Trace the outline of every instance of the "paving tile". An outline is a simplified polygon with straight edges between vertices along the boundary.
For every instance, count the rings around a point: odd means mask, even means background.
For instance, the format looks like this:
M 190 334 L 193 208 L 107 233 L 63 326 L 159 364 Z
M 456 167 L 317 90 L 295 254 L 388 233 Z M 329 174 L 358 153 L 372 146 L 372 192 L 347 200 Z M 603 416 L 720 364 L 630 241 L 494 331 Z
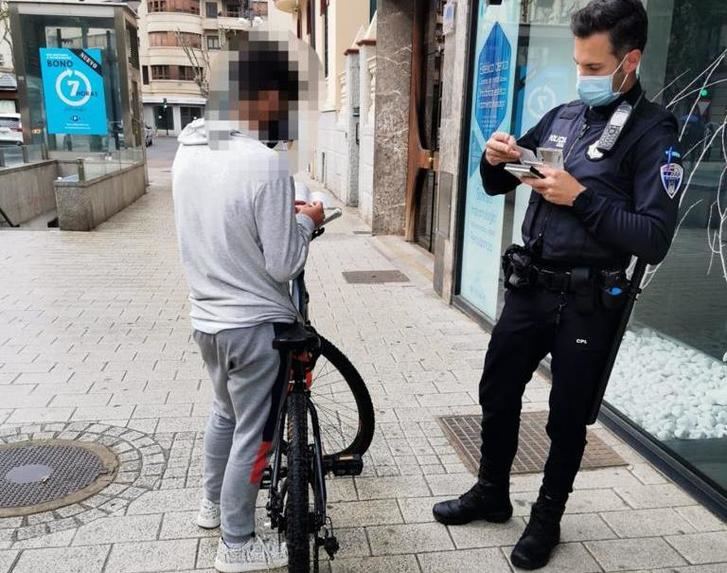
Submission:
M 698 531 L 712 531 L 727 530 L 727 522 L 723 521 L 703 507 L 699 505 L 688 506 L 673 508 L 677 513 L 686 520 Z
M 64 547 L 70 545 L 75 534 L 75 530 L 65 530 L 52 533 L 46 534 L 35 537 L 31 537 L 15 542 L 11 548 L 15 549 L 46 548 L 55 547 Z
M 693 499 L 674 484 L 646 485 L 626 487 L 622 488 L 618 487 L 614 489 L 630 506 L 636 509 L 672 507 L 694 505 L 695 501 Z
M 192 404 L 147 404 L 142 402 L 142 405 L 138 405 L 134 411 L 133 418 L 172 418 L 190 416 Z
M 371 555 L 368 537 L 365 528 L 360 527 L 356 528 L 337 528 L 335 533 L 340 546 L 340 550 L 336 557 L 344 558 L 351 557 L 362 557 Z
M 213 529 L 205 529 L 198 527 L 195 521 L 197 510 L 183 512 L 172 512 L 164 514 L 159 539 L 180 539 L 184 538 L 219 537 L 220 533 L 219 528 Z
M 362 558 L 341 558 L 337 557 L 330 565 L 333 573 L 420 573 L 420 569 L 415 555 L 387 555 Z
M 501 546 L 504 545 L 514 545 L 523 533 L 525 525 L 521 518 L 514 518 L 506 522 L 501 524 L 478 521 L 462 526 L 449 526 L 448 529 L 457 549 L 464 549 Z
M 723 532 L 711 532 L 707 533 L 698 533 L 665 537 L 666 541 L 691 563 L 697 564 L 723 562 L 727 566 L 727 533 Z
M 105 406 L 109 401 L 111 394 L 102 393 L 94 394 L 86 394 L 88 393 L 78 394 L 59 394 L 53 397 L 50 405 L 54 407 L 70 407 L 93 406 Z
M 643 485 L 631 472 L 623 468 L 603 468 L 605 469 L 583 470 L 578 473 L 574 485 L 574 489 L 601 489 L 619 487 L 638 487 Z
M 601 568 L 581 543 L 561 543 L 555 549 L 548 564 L 544 567 L 538 570 L 539 573 L 601 573 Z M 509 557 L 513 547 L 503 548 L 504 553 Z M 523 570 L 514 568 L 515 572 Z
M 62 548 L 30 549 L 23 551 L 13 569 L 13 573 L 39 573 L 45 571 L 56 571 L 66 573 L 101 573 L 110 548 L 107 544 L 98 546 Z
M 356 478 L 355 481 L 359 497 L 362 500 L 392 498 L 425 496 L 430 495 L 430 491 L 424 479 L 418 476 L 396 476 L 392 477 L 370 478 Z
M 661 538 L 639 538 L 635 539 L 611 540 L 587 542 L 584 544 L 601 566 L 607 571 L 630 570 L 658 567 L 667 567 L 685 565 L 686 561 Z
M 67 421 L 71 416 L 74 411 L 74 408 L 63 407 L 55 408 L 54 407 L 42 408 L 33 407 L 29 408 L 16 409 L 8 419 L 6 423 L 11 424 L 16 424 L 30 422 L 36 423 L 45 422 L 57 422 Z
M 131 415 L 133 410 L 133 406 L 127 405 L 114 405 L 112 406 L 84 406 L 77 408 L 73 415 L 73 420 L 78 421 L 89 421 L 106 419 L 111 420 L 121 420 L 128 419 Z
M 14 550 L 10 551 L 0 551 L 0 573 L 8 573 L 16 559 L 19 552 Z
M 428 476 L 425 478 L 431 490 L 432 495 L 438 496 L 447 495 L 459 496 L 471 488 L 476 482 L 476 478 L 469 473 L 462 473 L 460 474 L 451 474 Z
M 176 571 L 195 568 L 198 540 L 191 539 L 188 540 L 154 541 L 148 542 L 114 544 L 104 573 L 156 573 L 160 571 Z
M 423 573 L 512 573 L 506 558 L 500 550 L 495 548 L 477 549 L 454 551 L 425 553 L 419 554 L 418 557 Z
M 407 524 L 403 525 L 393 525 L 367 528 L 369 538 L 373 555 L 382 555 L 405 554 L 414 552 L 435 551 L 454 549 L 452 541 L 446 533 L 446 528 L 438 524 Z
M 131 503 L 127 511 L 127 515 L 150 514 L 173 512 L 196 509 L 200 506 L 201 492 L 199 488 L 192 488 L 190 489 L 184 489 L 157 491 L 151 491 L 144 494 Z
M 156 539 L 162 517 L 159 513 L 155 515 L 136 515 L 99 519 L 79 528 L 73 541 L 73 545 L 93 545 L 105 543 L 122 543 L 136 541 L 145 541 Z
M 405 522 L 408 523 L 423 523 L 434 522 L 434 518 L 432 512 L 433 507 L 436 503 L 450 499 L 450 496 L 439 496 L 435 497 L 413 498 L 402 498 L 397 500 Z
M 617 538 L 616 534 L 598 514 L 565 514 L 561 522 L 561 538 L 563 542 L 574 542 Z
M 391 500 L 372 500 L 363 502 L 352 502 L 332 503 L 328 505 L 328 514 L 333 521 L 334 525 L 341 524 L 352 527 L 358 527 L 375 525 L 396 524 L 402 523 L 403 519 L 396 503 Z
M 683 518 L 671 508 L 636 510 L 613 512 L 605 512 L 600 515 L 620 537 L 633 537 L 660 536 L 693 532 L 694 528 Z

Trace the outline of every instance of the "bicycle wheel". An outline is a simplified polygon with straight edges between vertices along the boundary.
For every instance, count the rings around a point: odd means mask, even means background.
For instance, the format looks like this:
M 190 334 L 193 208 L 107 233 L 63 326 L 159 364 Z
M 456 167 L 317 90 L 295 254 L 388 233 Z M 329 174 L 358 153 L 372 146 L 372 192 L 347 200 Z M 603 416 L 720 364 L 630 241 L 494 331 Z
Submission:
M 311 390 L 311 399 L 318 413 L 323 453 L 327 456 L 353 454 L 363 455 L 368 449 L 373 438 L 375 426 L 375 415 L 370 395 L 361 376 L 345 355 L 327 339 L 319 335 L 321 343 L 320 351 L 313 374 Z
M 309 498 L 310 462 L 308 444 L 308 416 L 306 396 L 303 392 L 291 392 L 288 397 L 288 432 L 287 465 L 288 471 L 286 487 L 285 517 L 286 541 L 289 559 L 288 573 L 309 573 L 310 569 L 309 523 L 310 519 Z

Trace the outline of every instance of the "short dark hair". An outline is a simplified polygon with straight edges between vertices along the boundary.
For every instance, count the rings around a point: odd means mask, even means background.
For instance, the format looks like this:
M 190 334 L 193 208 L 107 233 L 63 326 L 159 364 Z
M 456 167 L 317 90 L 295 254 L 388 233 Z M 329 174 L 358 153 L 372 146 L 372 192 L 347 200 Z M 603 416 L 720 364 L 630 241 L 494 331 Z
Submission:
M 573 14 L 571 20 L 571 29 L 574 35 L 579 38 L 587 38 L 595 34 L 607 32 L 615 54 L 621 56 L 635 49 L 644 51 L 647 42 L 648 28 L 648 17 L 641 0 L 593 0 L 584 7 Z
M 255 99 L 261 91 L 278 91 L 282 100 L 289 102 L 298 102 L 300 98 L 301 80 L 297 64 L 288 52 L 289 48 L 287 44 L 275 38 L 267 38 L 264 33 L 251 33 L 245 31 L 236 33 L 229 41 L 229 49 L 237 54 L 236 61 L 231 64 L 231 71 L 238 83 L 239 95 L 241 100 Z

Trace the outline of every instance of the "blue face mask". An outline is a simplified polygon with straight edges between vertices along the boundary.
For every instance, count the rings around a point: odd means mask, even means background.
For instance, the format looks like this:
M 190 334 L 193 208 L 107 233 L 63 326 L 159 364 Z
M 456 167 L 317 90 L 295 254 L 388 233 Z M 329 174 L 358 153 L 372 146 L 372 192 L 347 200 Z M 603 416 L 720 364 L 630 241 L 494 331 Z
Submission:
M 613 83 L 615 75 L 622 66 L 625 60 L 625 57 L 614 72 L 606 76 L 578 76 L 577 89 L 580 99 L 586 104 L 592 107 L 598 107 L 607 105 L 614 102 L 621 94 L 620 90 L 626 82 L 627 76 L 622 83 L 618 91 L 613 91 Z

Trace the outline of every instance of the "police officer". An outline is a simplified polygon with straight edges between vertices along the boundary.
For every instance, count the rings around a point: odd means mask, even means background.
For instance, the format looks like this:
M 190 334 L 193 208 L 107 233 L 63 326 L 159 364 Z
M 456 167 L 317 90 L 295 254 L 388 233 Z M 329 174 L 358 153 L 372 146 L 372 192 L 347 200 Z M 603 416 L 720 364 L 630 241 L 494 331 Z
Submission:
M 637 72 L 647 39 L 648 17 L 640 0 L 594 0 L 571 17 L 580 100 L 553 109 L 518 141 L 508 134 L 495 133 L 488 142 L 480 165 L 485 191 L 492 196 L 512 191 L 521 181 L 506 171 L 504 163 L 519 161 L 521 155 L 516 145 L 535 151 L 539 147 L 561 149 L 564 167 L 540 167 L 543 177 L 522 179 L 533 188 L 523 225 L 524 247 L 509 249 L 503 260 L 506 282 L 505 307 L 492 333 L 478 392 L 483 413 L 481 462 L 477 484 L 458 499 L 435 504 L 433 514 L 440 523 L 456 525 L 478 520 L 505 522 L 513 515 L 509 494 L 509 473 L 517 449 L 522 394 L 536 367 L 547 354 L 551 354 L 552 385 L 549 402 L 550 410 L 546 431 L 551 441 L 543 482 L 526 529 L 510 555 L 514 566 L 532 570 L 546 565 L 560 538 L 560 521 L 584 452 L 589 411 L 612 344 L 627 286 L 625 270 L 633 254 L 653 265 L 665 258 L 675 231 L 683 173 L 678 148 L 678 125 L 672 114 L 647 99 L 638 80 Z

